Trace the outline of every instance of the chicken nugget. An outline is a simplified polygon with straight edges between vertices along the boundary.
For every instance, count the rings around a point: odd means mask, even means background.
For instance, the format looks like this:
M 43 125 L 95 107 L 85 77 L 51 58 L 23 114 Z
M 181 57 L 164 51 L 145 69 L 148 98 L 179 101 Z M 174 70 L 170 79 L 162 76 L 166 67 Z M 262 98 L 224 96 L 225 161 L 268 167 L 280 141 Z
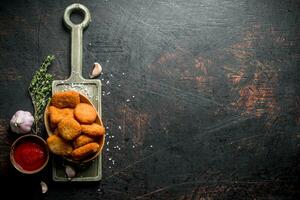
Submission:
M 94 141 L 93 139 L 85 135 L 80 135 L 78 138 L 77 137 L 73 143 L 73 146 L 76 148 L 80 147 L 86 144 L 90 143 Z
M 78 103 L 74 110 L 74 115 L 75 117 L 79 122 L 89 124 L 94 122 L 97 116 L 97 113 L 95 109 L 90 105 L 86 103 Z
M 66 156 L 70 155 L 72 153 L 73 149 L 71 145 L 58 136 L 56 135 L 52 135 L 47 138 L 47 143 L 49 148 L 51 152 L 57 155 Z
M 72 151 L 72 155 L 74 159 L 79 160 L 84 158 L 95 153 L 99 150 L 100 147 L 98 143 L 92 142 L 75 149 Z
M 63 118 L 68 117 L 73 117 L 73 109 L 69 108 L 65 108 L 61 109 L 57 108 L 54 106 L 50 106 L 49 109 L 49 117 L 52 124 L 58 124 Z
M 81 131 L 85 134 L 92 137 L 96 137 L 104 134 L 105 132 L 105 128 L 102 126 L 96 123 L 94 123 L 90 125 L 84 124 L 81 125 Z
M 66 140 L 72 140 L 79 136 L 81 132 L 81 127 L 79 123 L 74 119 L 74 118 L 68 117 L 61 120 L 58 125 L 58 130 L 62 138 Z
M 58 108 L 64 108 L 69 107 L 67 108 L 72 108 L 76 107 L 76 105 L 80 103 L 80 97 L 78 92 L 72 91 L 66 91 L 64 92 L 58 92 L 53 95 L 51 101 L 51 105 L 52 105 Z

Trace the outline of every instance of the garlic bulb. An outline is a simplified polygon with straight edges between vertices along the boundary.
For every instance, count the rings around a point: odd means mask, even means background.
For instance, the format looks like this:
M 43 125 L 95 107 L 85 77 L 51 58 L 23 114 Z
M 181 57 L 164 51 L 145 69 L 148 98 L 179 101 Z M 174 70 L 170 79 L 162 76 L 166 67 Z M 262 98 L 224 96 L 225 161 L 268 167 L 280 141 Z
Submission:
M 20 133 L 22 134 L 30 132 L 34 121 L 34 118 L 31 113 L 27 111 L 20 110 L 15 113 L 10 121 L 10 126 L 12 131 L 16 133 Z
M 93 68 L 93 69 L 90 75 L 89 76 L 90 78 L 94 78 L 98 76 L 99 76 L 102 71 L 102 67 L 99 63 L 95 62 Z

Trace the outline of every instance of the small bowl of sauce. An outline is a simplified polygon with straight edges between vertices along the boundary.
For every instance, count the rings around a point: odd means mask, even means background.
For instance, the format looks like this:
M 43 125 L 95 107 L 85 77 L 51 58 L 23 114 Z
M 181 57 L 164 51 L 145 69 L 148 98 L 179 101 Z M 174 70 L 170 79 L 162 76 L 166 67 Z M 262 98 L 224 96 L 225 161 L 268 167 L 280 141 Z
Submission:
M 16 169 L 22 173 L 27 174 L 33 174 L 38 172 L 42 170 L 47 164 L 49 160 L 49 151 L 47 145 L 47 144 L 44 139 L 39 136 L 31 134 L 27 135 L 25 135 L 20 137 L 12 144 L 10 154 L 10 158 L 11 162 Z

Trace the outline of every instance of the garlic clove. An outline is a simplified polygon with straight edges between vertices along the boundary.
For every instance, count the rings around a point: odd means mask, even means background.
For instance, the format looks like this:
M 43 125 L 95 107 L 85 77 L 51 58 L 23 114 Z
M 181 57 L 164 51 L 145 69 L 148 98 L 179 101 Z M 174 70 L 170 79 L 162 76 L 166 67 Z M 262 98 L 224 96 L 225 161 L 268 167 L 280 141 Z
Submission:
M 42 181 L 40 183 L 42 192 L 43 194 L 47 192 L 48 191 L 48 187 L 46 183 Z
M 93 69 L 90 75 L 89 76 L 90 78 L 94 78 L 98 76 L 99 76 L 102 71 L 102 67 L 99 63 L 95 62 L 93 68 Z
M 65 173 L 68 179 L 69 180 L 70 180 L 76 176 L 76 172 L 74 168 L 69 165 L 66 165 L 65 168 Z

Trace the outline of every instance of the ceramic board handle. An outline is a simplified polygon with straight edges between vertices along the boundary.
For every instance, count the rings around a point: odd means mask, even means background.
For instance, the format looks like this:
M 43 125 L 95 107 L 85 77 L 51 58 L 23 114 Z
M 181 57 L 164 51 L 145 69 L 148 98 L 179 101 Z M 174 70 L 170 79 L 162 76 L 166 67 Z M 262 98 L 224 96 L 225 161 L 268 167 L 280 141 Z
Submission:
M 69 6 L 65 9 L 64 16 L 64 22 L 67 28 L 71 29 L 71 73 L 70 78 L 74 78 L 79 77 L 77 78 L 82 78 L 82 61 L 83 39 L 83 30 L 88 26 L 91 21 L 91 16 L 89 11 L 84 5 L 77 3 L 76 3 Z M 84 16 L 84 18 L 82 22 L 78 24 L 75 24 L 71 21 L 70 16 L 72 12 L 77 11 L 81 12 Z

